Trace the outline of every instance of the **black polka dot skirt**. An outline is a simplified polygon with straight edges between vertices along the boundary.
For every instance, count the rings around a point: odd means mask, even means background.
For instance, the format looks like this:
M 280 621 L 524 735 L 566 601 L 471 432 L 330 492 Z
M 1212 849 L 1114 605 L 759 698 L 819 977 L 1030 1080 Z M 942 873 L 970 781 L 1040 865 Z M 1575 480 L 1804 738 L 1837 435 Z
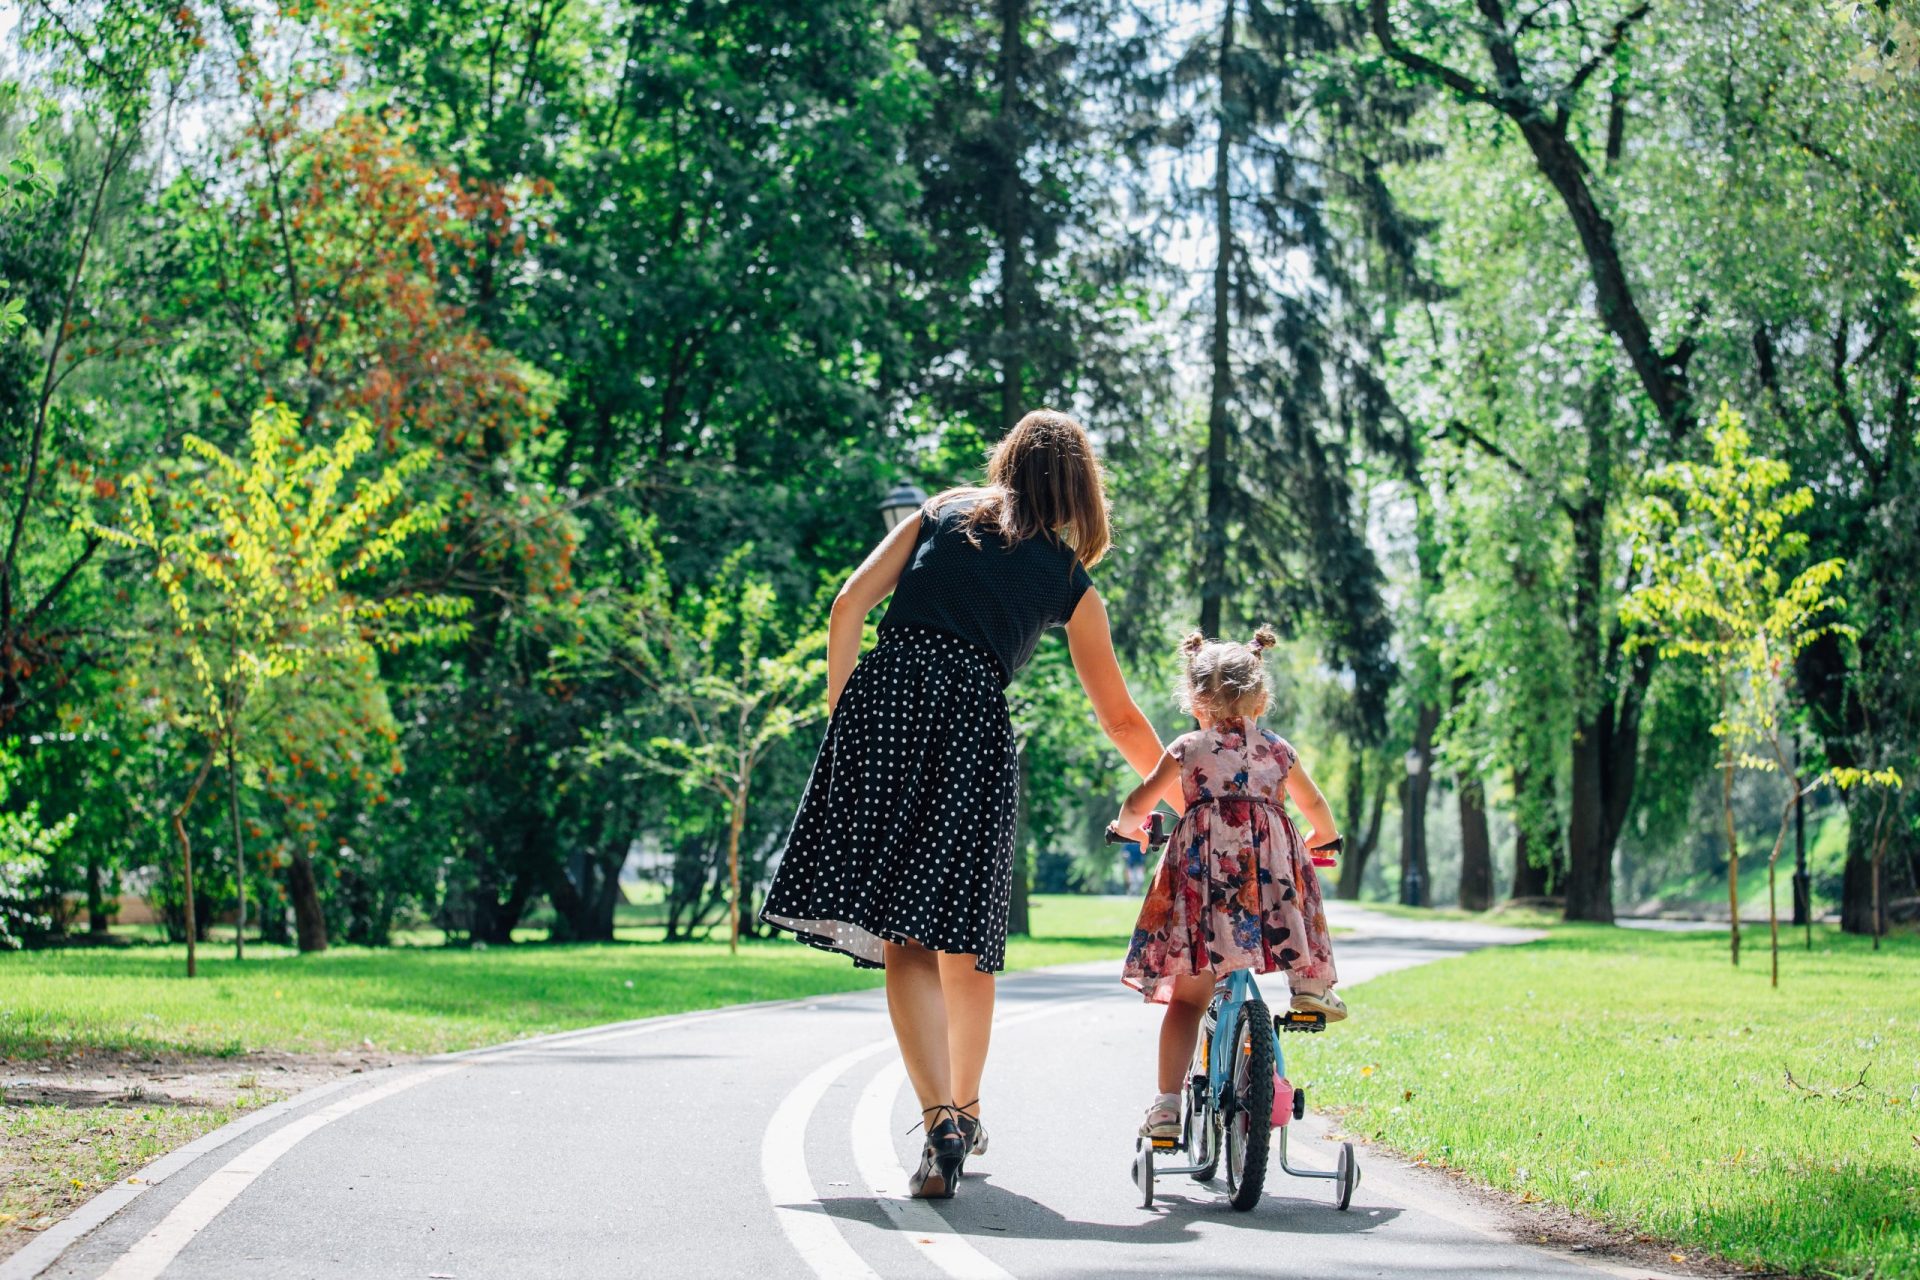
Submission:
M 760 918 L 811 945 L 847 954 L 859 967 L 884 967 L 882 942 L 916 942 L 932 950 L 975 955 L 978 970 L 996 973 L 1004 964 L 1018 790 L 1016 746 L 996 663 L 984 652 L 945 632 L 891 626 L 853 671 L 831 720 Z

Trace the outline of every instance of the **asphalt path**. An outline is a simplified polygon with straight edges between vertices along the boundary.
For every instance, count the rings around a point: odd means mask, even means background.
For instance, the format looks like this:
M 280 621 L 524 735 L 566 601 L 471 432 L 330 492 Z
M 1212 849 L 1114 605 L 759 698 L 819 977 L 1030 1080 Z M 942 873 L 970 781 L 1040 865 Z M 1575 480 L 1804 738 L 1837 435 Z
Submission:
M 972 1162 L 957 1198 L 934 1205 L 905 1198 L 906 1173 L 918 1159 L 914 1112 L 878 991 L 648 1020 L 419 1063 L 321 1087 L 176 1153 L 141 1182 L 118 1187 L 0 1269 L 0 1280 L 28 1277 L 201 1280 L 281 1278 L 464 1280 L 593 1277 L 749 1276 L 783 1280 L 925 1277 L 1287 1276 L 1344 1278 L 1655 1275 L 1521 1244 L 1444 1180 L 1362 1147 L 1363 1180 L 1347 1213 L 1333 1209 L 1331 1183 L 1270 1175 L 1267 1196 L 1251 1213 L 1233 1212 L 1218 1187 L 1163 1176 L 1155 1208 L 1143 1210 L 1128 1175 L 1135 1127 L 1149 1097 L 1158 1014 L 1119 984 L 1114 963 L 1039 971 L 1003 979 L 985 1105 L 992 1149 Z M 1358 931 L 1335 939 L 1344 984 L 1528 935 L 1484 926 L 1399 920 L 1335 905 L 1336 921 Z M 1292 1139 L 1295 1164 L 1332 1168 L 1325 1125 L 1309 1117 Z M 1284 1037 L 1294 1079 L 1311 1079 L 1316 1037 Z M 1365 989 L 1348 998 L 1364 1018 Z

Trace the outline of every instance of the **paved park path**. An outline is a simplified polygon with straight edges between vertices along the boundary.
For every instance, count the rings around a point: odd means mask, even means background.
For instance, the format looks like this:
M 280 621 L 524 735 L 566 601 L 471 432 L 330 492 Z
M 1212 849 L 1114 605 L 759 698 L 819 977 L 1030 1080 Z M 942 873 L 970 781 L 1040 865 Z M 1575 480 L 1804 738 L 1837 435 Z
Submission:
M 1419 1277 L 1423 1280 L 1656 1274 L 1520 1244 L 1442 1179 L 1362 1148 L 1363 1181 L 1348 1213 L 1332 1209 L 1330 1183 L 1271 1176 L 1266 1199 L 1251 1213 L 1234 1213 L 1214 1188 L 1163 1177 L 1157 1207 L 1142 1211 L 1128 1176 L 1133 1134 L 1146 1094 L 1158 1017 L 1115 981 L 1116 963 L 1017 974 L 1002 982 L 986 1109 L 993 1149 L 973 1164 L 957 1198 L 937 1206 L 905 1199 L 907 1172 L 917 1158 L 916 1114 L 893 1048 L 879 991 L 649 1020 L 415 1064 L 323 1086 L 207 1137 L 160 1164 L 150 1185 L 117 1186 L 0 1268 L 0 1280 L 29 1276 L 233 1280 L 749 1276 L 773 1280 L 995 1277 Z M 1345 983 L 1529 935 L 1474 925 L 1403 921 L 1336 905 L 1336 922 L 1357 931 L 1335 941 Z M 1295 1163 L 1331 1168 L 1331 1151 L 1311 1117 L 1293 1140 Z M 1295 1075 L 1311 1076 L 1314 1038 L 1287 1037 Z

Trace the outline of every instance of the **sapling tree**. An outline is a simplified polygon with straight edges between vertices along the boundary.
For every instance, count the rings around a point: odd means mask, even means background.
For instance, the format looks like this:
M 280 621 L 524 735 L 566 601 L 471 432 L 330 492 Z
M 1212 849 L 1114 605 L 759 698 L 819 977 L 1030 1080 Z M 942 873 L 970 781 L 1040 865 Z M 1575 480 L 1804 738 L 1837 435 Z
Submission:
M 445 515 L 441 501 L 405 503 L 407 481 L 433 462 L 433 449 L 418 449 L 345 484 L 374 443 L 373 426 L 354 415 L 331 443 L 303 443 L 304 426 L 284 404 L 269 404 L 252 415 L 245 456 L 237 458 L 192 433 L 184 437 L 185 454 L 149 476 L 128 476 L 119 526 L 82 521 L 93 534 L 145 555 L 165 597 L 170 623 L 153 629 L 155 668 L 184 664 L 185 678 L 173 692 L 173 718 L 202 744 L 196 771 L 170 822 L 181 853 L 185 899 L 188 976 L 195 975 L 195 928 L 191 846 L 184 823 L 213 764 L 224 757 L 241 907 L 235 953 L 245 924 L 245 867 L 237 788 L 248 702 L 264 689 L 303 672 L 371 668 L 376 651 L 464 636 L 467 599 L 403 591 L 362 593 L 359 584 L 417 533 L 438 526 Z
M 1814 502 L 1807 486 L 1789 488 L 1790 472 L 1785 462 L 1755 454 L 1741 415 L 1723 402 L 1709 431 L 1710 461 L 1666 463 L 1647 476 L 1648 493 L 1628 513 L 1638 584 L 1621 603 L 1622 619 L 1636 630 L 1633 644 L 1658 644 L 1663 657 L 1691 657 L 1704 665 L 1719 705 L 1712 732 L 1722 745 L 1722 810 L 1727 842 L 1732 963 L 1739 962 L 1738 839 L 1731 800 L 1736 768 L 1779 773 L 1789 784 L 1767 868 L 1772 981 L 1778 983 L 1777 865 L 1797 800 L 1821 786 L 1899 785 L 1892 770 L 1829 769 L 1808 779 L 1788 743 L 1786 685 L 1793 659 L 1812 642 L 1828 634 L 1850 635 L 1850 628 L 1837 617 L 1845 601 L 1834 592 L 1846 568 L 1841 558 L 1826 559 L 1787 575 L 1807 551 L 1807 536 L 1787 526 Z
M 826 632 L 814 607 L 792 624 L 768 581 L 746 567 L 753 548 L 744 544 L 724 559 L 706 583 L 673 590 L 649 520 L 626 515 L 624 531 L 638 569 L 638 585 L 609 603 L 598 628 L 583 623 L 579 647 L 557 650 L 558 664 L 572 669 L 614 668 L 632 677 L 652 692 L 657 705 L 628 713 L 636 717 L 666 712 L 673 729 L 633 740 L 616 725 L 594 738 L 589 755 L 625 758 L 643 773 L 673 778 L 685 792 L 704 792 L 723 805 L 726 813 L 730 951 L 737 953 L 741 911 L 740 844 L 757 771 L 775 747 L 827 713 L 819 693 L 824 685 Z

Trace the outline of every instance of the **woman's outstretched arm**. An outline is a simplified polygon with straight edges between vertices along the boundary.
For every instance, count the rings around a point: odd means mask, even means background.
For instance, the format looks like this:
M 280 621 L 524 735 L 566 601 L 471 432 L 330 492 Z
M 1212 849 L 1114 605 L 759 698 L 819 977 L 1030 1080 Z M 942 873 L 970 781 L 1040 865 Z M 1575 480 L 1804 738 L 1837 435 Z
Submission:
M 880 541 L 843 585 L 832 604 L 829 624 L 827 701 L 831 714 L 858 660 L 864 624 L 868 613 L 894 590 L 912 554 L 921 523 L 917 518 L 903 520 Z
M 1070 652 L 1076 672 L 1094 710 L 1099 726 L 1134 769 L 1144 777 L 1153 772 L 1162 755 L 1162 746 L 1150 723 L 1134 702 L 1122 676 L 1112 644 L 1108 614 L 1096 590 L 1089 588 L 1083 595 L 1066 627 Z M 1169 799 L 1178 812 L 1182 808 L 1177 794 Z

